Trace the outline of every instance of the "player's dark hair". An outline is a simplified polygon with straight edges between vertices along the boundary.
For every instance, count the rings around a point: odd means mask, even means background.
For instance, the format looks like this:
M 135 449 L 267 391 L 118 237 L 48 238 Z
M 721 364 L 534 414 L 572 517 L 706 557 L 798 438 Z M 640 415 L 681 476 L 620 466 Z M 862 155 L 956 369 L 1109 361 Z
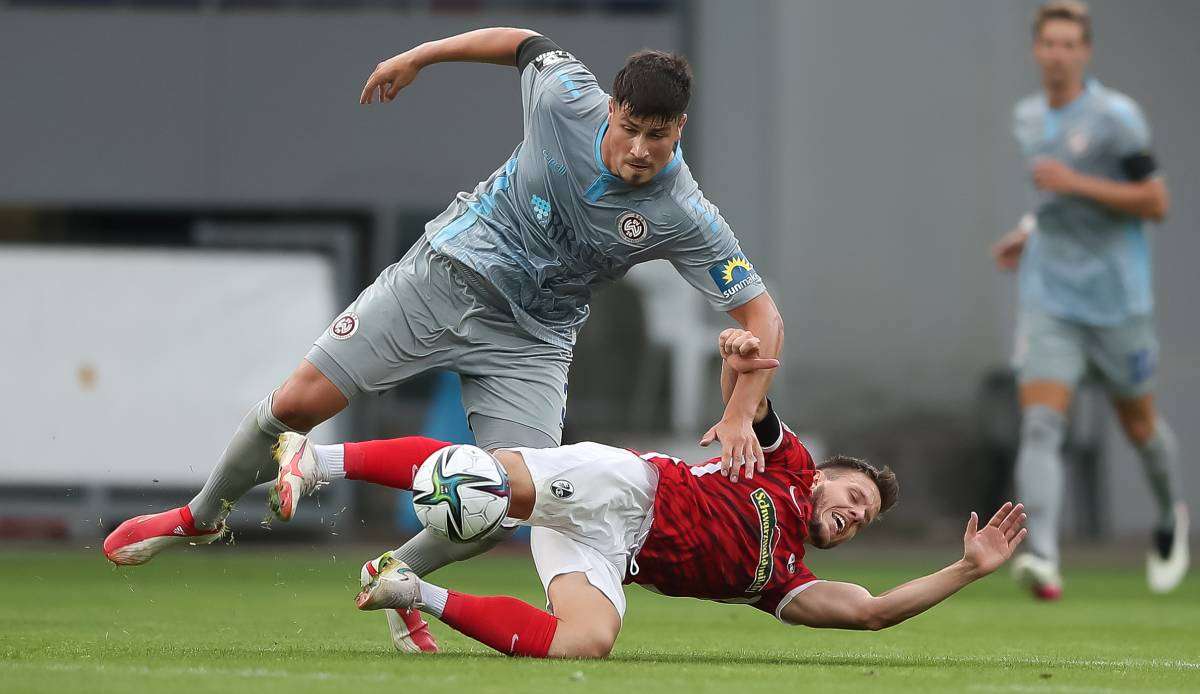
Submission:
M 654 50 L 644 50 L 631 55 L 614 78 L 612 96 L 617 107 L 628 109 L 630 116 L 663 123 L 676 120 L 685 113 L 690 100 L 692 84 L 692 72 L 687 60 L 680 55 Z
M 837 471 L 860 472 L 869 478 L 879 490 L 881 499 L 880 514 L 887 512 L 895 505 L 898 499 L 899 484 L 895 474 L 887 465 L 882 470 L 864 460 L 844 455 L 835 455 L 826 459 L 817 465 L 817 469 L 824 470 L 832 479 L 838 476 Z
M 1082 30 L 1082 37 L 1085 44 L 1091 44 L 1092 38 L 1091 20 L 1088 6 L 1080 0 L 1052 0 L 1039 7 L 1033 25 L 1033 38 L 1037 41 L 1043 27 L 1048 21 L 1061 20 L 1073 22 L 1079 25 Z

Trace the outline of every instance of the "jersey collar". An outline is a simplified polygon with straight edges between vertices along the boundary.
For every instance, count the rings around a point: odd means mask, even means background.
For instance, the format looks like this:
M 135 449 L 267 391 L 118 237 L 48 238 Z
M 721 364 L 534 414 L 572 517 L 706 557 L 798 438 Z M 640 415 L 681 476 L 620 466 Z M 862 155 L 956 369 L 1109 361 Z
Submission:
M 610 171 L 603 161 L 601 153 L 601 143 L 608 129 L 608 120 L 606 116 L 598 129 L 594 141 L 594 153 L 595 163 L 599 172 L 599 177 L 589 190 L 588 199 L 596 200 L 606 192 L 617 190 L 624 192 L 635 190 L 647 189 L 671 180 L 680 168 L 683 157 L 680 143 L 677 144 L 672 157 L 668 164 L 649 181 L 641 186 L 632 186 L 626 183 L 618 176 Z

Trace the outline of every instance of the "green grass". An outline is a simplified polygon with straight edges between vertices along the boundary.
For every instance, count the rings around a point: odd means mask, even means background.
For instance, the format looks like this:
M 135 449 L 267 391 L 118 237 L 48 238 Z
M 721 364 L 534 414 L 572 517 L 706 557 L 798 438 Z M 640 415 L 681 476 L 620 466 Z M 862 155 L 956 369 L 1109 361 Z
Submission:
M 0 692 L 256 692 L 347 691 L 383 685 L 388 692 L 644 692 L 648 694 L 858 691 L 1057 692 L 1200 689 L 1200 582 L 1194 578 L 1170 597 L 1148 595 L 1137 567 L 1070 571 L 1066 600 L 1054 605 L 1033 604 L 1001 574 L 975 584 L 926 615 L 882 633 L 856 633 L 784 627 L 752 608 L 664 598 L 630 587 L 627 621 L 612 658 L 603 662 L 509 660 L 436 623 L 433 628 L 445 652 L 437 656 L 403 656 L 392 652 L 381 615 L 357 613 L 352 604 L 358 569 L 371 550 L 350 547 L 303 551 L 220 546 L 164 555 L 145 567 L 117 570 L 94 552 L 0 551 Z M 438 582 L 469 592 L 513 594 L 540 605 L 543 599 L 529 558 L 511 555 L 468 562 L 440 572 Z M 937 562 L 822 558 L 818 571 L 880 590 L 937 567 Z

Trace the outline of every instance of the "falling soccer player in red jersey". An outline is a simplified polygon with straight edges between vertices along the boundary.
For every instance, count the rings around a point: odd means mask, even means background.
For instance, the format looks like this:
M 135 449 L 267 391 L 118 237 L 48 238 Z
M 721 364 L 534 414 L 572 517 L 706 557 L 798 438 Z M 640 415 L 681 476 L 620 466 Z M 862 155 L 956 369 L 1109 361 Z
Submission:
M 1004 504 L 983 528 L 973 512 L 966 526 L 963 558 L 941 570 L 875 596 L 859 585 L 818 579 L 803 564 L 806 547 L 831 548 L 851 539 L 896 503 L 898 486 L 894 473 L 854 458 L 836 456 L 816 465 L 799 439 L 782 423 L 765 397 L 754 416 L 754 427 L 766 456 L 766 472 L 736 481 L 722 475 L 719 458 L 697 467 L 661 453 L 639 453 L 589 442 L 549 449 L 510 448 L 493 453 L 509 476 L 511 499 L 508 515 L 532 526 L 531 549 L 548 598 L 548 612 L 508 596 L 473 596 L 441 588 L 422 579 L 388 553 L 364 565 L 363 588 L 356 599 L 360 609 L 418 609 L 502 653 L 528 657 L 603 658 L 611 651 L 621 628 L 625 605 L 622 583 L 637 583 L 662 594 L 750 604 L 789 625 L 874 630 L 892 626 L 924 611 L 1004 564 L 1025 537 L 1023 505 Z M 448 443 L 417 437 L 327 446 L 302 446 L 300 436 L 283 446 L 300 454 L 297 464 L 282 467 L 277 486 L 289 486 L 292 500 L 339 476 L 410 490 L 416 467 Z M 777 360 L 759 358 L 759 340 L 747 331 L 731 329 L 720 334 L 722 394 L 727 400 L 740 373 L 778 367 Z M 418 636 L 434 650 L 426 630 Z

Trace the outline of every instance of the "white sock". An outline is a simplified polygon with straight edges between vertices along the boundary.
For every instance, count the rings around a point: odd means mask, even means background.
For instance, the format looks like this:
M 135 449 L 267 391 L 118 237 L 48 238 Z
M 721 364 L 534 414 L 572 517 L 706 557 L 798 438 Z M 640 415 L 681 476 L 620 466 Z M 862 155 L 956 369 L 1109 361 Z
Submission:
M 313 445 L 313 452 L 321 482 L 345 478 L 344 461 L 344 447 L 341 443 L 332 445 Z
M 445 608 L 448 597 L 448 591 L 445 589 L 422 580 L 420 582 L 420 600 L 423 605 L 420 610 L 437 618 L 440 618 Z

